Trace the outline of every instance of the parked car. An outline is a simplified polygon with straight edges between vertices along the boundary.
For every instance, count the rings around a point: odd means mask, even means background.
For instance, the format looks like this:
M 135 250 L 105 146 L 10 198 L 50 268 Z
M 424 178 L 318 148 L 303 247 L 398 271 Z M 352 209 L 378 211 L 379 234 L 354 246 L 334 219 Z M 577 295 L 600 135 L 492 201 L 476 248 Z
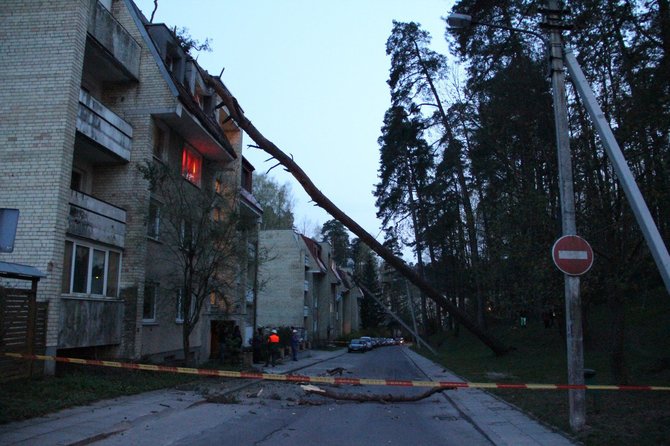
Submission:
M 352 339 L 349 344 L 348 347 L 348 352 L 364 352 L 368 350 L 367 343 L 364 341 L 360 339 Z
M 367 350 L 372 350 L 373 346 L 374 348 L 374 343 L 371 337 L 367 337 L 361 337 L 360 339 L 365 342 L 367 346 Z

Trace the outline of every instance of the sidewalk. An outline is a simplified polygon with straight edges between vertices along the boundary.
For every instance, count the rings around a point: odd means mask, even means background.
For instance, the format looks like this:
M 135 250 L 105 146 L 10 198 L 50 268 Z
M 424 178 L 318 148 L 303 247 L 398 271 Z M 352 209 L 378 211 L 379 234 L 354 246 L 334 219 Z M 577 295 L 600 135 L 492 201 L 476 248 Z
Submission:
M 71 408 L 42 417 L 0 425 L 0 446 L 37 445 L 43 446 L 83 445 L 112 436 L 145 419 L 152 417 L 159 418 L 204 401 L 203 396 L 198 392 L 173 389 L 165 389 L 136 395 L 99 401 L 90 405 Z M 342 349 L 334 351 L 308 350 L 300 352 L 295 362 L 288 357 L 274 367 L 264 368 L 263 373 L 273 373 L 282 374 L 295 372 L 311 365 L 343 354 L 347 350 Z M 259 381 L 251 379 L 231 379 L 226 381 L 226 392 L 236 392 Z
M 472 423 L 485 436 L 495 445 L 573 445 L 578 444 L 567 438 L 564 434 L 544 425 L 510 404 L 482 390 L 469 388 L 461 388 L 442 393 L 459 411 L 463 417 Z M 407 348 L 403 350 L 411 361 L 418 367 L 433 381 L 463 382 L 464 380 L 435 363 Z

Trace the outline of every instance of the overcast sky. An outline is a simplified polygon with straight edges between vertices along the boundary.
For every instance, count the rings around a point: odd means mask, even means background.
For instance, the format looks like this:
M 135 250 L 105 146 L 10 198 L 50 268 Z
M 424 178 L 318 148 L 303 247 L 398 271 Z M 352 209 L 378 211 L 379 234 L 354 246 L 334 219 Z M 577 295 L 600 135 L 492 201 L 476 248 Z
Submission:
M 257 129 L 286 153 L 291 154 L 320 190 L 343 211 L 379 240 L 383 241 L 372 192 L 377 181 L 379 150 L 377 142 L 385 113 L 391 103 L 387 84 L 390 62 L 385 53 L 385 45 L 392 28 L 392 21 L 417 22 L 432 35 L 433 50 L 447 54 L 447 45 L 444 39 L 445 23 L 441 18 L 448 16 L 454 0 L 188 0 L 159 0 L 154 22 L 188 28 L 190 35 L 199 42 L 210 38 L 212 51 L 198 53 L 198 63 L 213 75 L 217 75 L 225 68 L 222 78 Z M 326 212 L 312 204 L 297 181 L 279 167 L 269 173 L 279 183 L 289 183 L 295 200 L 295 216 L 297 229 L 311 236 L 313 229 L 331 218 Z M 265 172 L 275 164 L 259 149 L 245 148 L 244 154 L 260 172 Z M 154 0 L 135 0 L 146 17 L 150 17 L 154 7 Z M 245 145 L 254 143 L 245 136 Z

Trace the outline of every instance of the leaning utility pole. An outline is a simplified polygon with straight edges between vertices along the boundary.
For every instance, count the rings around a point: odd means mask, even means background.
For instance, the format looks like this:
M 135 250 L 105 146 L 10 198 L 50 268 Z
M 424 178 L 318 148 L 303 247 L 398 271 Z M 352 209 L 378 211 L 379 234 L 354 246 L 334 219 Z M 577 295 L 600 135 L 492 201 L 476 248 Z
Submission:
M 563 236 L 576 234 L 575 209 L 571 155 L 570 151 L 563 57 L 563 46 L 561 32 L 564 27 L 562 20 L 563 11 L 559 6 L 558 0 L 547 0 L 548 8 L 543 11 L 545 18 L 543 25 L 550 33 L 550 63 L 558 157 L 559 180 Z M 567 355 L 568 383 L 572 385 L 584 385 L 583 335 L 580 290 L 580 277 L 564 274 Z M 575 431 L 581 431 L 585 425 L 585 390 L 569 390 L 569 418 L 571 428 Z

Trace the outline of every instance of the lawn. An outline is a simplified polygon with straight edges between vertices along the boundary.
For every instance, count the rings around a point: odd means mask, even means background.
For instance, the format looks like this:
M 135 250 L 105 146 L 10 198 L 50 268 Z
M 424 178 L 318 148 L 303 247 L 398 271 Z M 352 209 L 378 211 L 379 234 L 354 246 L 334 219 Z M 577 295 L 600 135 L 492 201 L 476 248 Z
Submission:
M 65 367 L 61 367 L 57 376 L 18 380 L 0 383 L 0 424 L 15 421 L 32 418 L 55 412 L 66 408 L 88 404 L 99 400 L 172 387 L 191 388 L 204 381 L 211 381 L 217 378 L 181 374 L 76 365 L 69 364 Z M 232 365 L 221 366 L 216 362 L 203 364 L 202 368 L 233 370 L 239 371 L 241 367 Z
M 511 321 L 498 322 L 491 327 L 491 332 L 515 350 L 498 358 L 467 331 L 461 330 L 458 338 L 449 335 L 435 340 L 440 343 L 439 356 L 433 359 L 469 381 L 476 382 L 537 383 L 567 383 L 566 346 L 557 327 L 545 329 L 541 321 L 530 319 L 527 328 L 520 328 Z M 587 393 L 586 430 L 574 436 L 587 445 L 653 445 L 670 444 L 670 391 L 592 391 Z M 631 384 L 670 386 L 670 305 L 666 298 L 654 305 L 632 305 L 627 315 L 627 335 L 626 358 Z M 567 391 L 539 390 L 494 390 L 494 394 L 532 414 L 539 419 L 566 432 L 570 432 Z M 593 384 L 615 384 L 610 371 L 607 341 L 607 309 L 595 307 L 590 314 L 589 338 L 585 344 L 584 367 L 596 370 Z

